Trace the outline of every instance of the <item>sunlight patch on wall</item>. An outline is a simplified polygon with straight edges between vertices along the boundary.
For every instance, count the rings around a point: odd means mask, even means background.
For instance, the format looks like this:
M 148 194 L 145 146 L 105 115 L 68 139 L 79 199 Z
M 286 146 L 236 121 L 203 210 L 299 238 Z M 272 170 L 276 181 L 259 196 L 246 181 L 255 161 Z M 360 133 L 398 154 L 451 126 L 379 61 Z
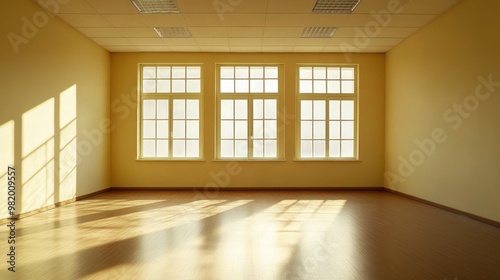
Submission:
M 59 148 L 60 152 L 59 159 L 59 199 L 62 201 L 74 198 L 76 196 L 77 164 L 77 86 L 75 84 L 60 94 L 59 113 L 59 123 L 60 137 Z

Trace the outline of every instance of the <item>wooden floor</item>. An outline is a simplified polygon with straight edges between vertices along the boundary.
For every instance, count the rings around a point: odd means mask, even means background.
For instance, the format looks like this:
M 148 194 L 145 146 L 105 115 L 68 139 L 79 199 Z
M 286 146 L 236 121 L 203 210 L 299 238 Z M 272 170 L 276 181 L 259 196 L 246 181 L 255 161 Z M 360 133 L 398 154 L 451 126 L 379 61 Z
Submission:
M 389 193 L 371 191 L 339 192 L 228 192 L 197 194 L 191 192 L 113 191 L 17 221 L 17 270 L 15 274 L 7 271 L 6 257 L 8 232 L 5 224 L 0 228 L 1 279 L 185 279 L 412 279 L 461 280 L 500 279 L 500 229 Z

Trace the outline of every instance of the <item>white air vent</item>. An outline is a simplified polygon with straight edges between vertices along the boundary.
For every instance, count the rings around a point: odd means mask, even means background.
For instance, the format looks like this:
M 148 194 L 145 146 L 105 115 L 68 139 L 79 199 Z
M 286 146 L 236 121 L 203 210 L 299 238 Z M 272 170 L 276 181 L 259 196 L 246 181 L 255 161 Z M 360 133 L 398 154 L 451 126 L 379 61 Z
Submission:
M 317 1 L 313 9 L 313 13 L 334 13 L 341 14 L 352 13 L 352 12 L 359 3 L 362 0 L 317 0 Z
M 169 38 L 190 38 L 193 36 L 192 35 L 188 27 L 155 27 L 154 29 L 160 37 Z
M 302 38 L 329 38 L 333 37 L 334 33 L 335 33 L 336 29 L 335 27 L 304 27 L 300 36 Z
M 161 14 L 175 13 L 179 13 L 179 10 L 175 0 L 131 0 L 132 3 L 137 9 L 140 13 Z

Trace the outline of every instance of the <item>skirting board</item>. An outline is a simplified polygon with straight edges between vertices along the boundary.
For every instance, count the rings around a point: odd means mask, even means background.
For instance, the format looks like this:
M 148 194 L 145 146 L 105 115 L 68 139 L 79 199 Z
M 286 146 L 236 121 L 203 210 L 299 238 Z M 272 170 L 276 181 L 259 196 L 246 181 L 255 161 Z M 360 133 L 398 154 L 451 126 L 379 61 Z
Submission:
M 141 191 L 205 191 L 247 191 L 384 191 L 384 187 L 281 187 L 283 188 L 277 187 L 226 187 L 214 189 L 215 188 L 190 187 L 192 188 L 166 187 L 111 187 L 111 190 L 118 190 Z

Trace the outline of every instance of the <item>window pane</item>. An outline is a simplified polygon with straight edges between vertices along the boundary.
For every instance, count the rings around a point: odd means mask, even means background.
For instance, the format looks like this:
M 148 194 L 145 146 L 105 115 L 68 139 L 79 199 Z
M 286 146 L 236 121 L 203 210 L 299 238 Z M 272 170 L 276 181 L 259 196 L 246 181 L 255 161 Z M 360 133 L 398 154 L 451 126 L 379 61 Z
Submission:
M 142 107 L 143 115 L 143 119 L 155 119 L 156 113 L 156 100 L 143 100 L 143 109 Z
M 330 101 L 329 104 L 330 104 L 329 113 L 330 120 L 340 120 L 340 101 Z
M 238 93 L 248 93 L 249 91 L 249 80 L 237 80 L 235 81 L 236 85 L 236 90 L 234 90 Z
M 314 79 L 326 79 L 326 67 L 314 67 L 313 73 L 314 75 Z
M 157 118 L 160 119 L 167 119 L 169 118 L 168 113 L 168 100 L 158 100 L 157 103 Z
M 187 67 L 187 78 L 200 78 L 201 76 L 201 67 L 197 66 L 193 66 L 191 67 Z
M 185 67 L 172 67 L 172 78 L 183 78 L 187 77 L 184 75 L 186 74 L 185 71 L 186 71 Z
M 156 67 L 152 66 L 152 67 L 147 66 L 149 67 L 143 67 L 143 79 L 155 79 L 156 77 Z
M 235 139 L 246 139 L 248 135 L 247 121 L 235 121 L 235 129 L 234 127 L 235 133 Z
M 314 103 L 314 119 L 317 120 L 325 120 L 326 118 L 326 114 L 325 109 L 326 101 L 322 100 L 315 100 Z
M 187 100 L 187 107 L 186 118 L 189 119 L 199 119 L 199 100 Z
M 173 143 L 172 151 L 173 157 L 185 157 L 185 141 L 183 140 L 174 140 Z
M 166 121 L 157 121 L 157 132 L 156 137 L 159 138 L 168 138 L 169 133 L 168 129 L 168 121 L 164 120 Z
M 266 100 L 265 101 L 265 118 L 268 119 L 277 119 L 277 100 L 273 99 L 268 99 Z
M 330 141 L 329 152 L 329 156 L 332 157 L 339 157 L 341 156 L 340 141 L 336 140 L 334 141 Z
M 327 72 L 327 78 L 330 79 L 340 79 L 340 68 L 338 67 L 328 67 Z
M 331 139 L 340 139 L 341 134 L 340 131 L 341 128 L 340 121 L 330 121 L 329 126 L 330 124 L 329 137 Z
M 253 137 L 257 139 L 261 139 L 264 138 L 264 122 L 261 120 L 257 120 L 253 122 Z
M 315 121 L 313 127 L 313 133 L 314 139 L 325 139 L 325 121 Z
M 265 83 L 265 92 L 268 93 L 277 93 L 278 91 L 278 80 L 267 80 L 266 78 Z
M 342 123 L 342 135 L 341 133 L 342 139 L 354 139 L 354 122 L 352 121 L 345 121 L 343 122 Z
M 201 92 L 200 81 L 201 80 L 187 80 L 187 92 L 190 93 L 197 93 Z
M 312 87 L 312 81 L 310 80 L 300 80 L 300 93 L 311 93 L 313 92 Z
M 253 102 L 253 118 L 256 119 L 263 119 L 263 114 L 264 108 L 263 110 L 264 104 L 264 100 L 260 99 L 255 99 Z
M 221 80 L 220 83 L 221 81 L 220 89 L 221 93 L 233 93 L 234 91 L 234 80 Z
M 170 67 L 164 66 L 161 66 L 157 67 L 157 78 L 170 78 Z
M 156 121 L 152 120 L 144 120 L 143 123 L 143 138 L 155 138 L 156 134 L 155 135 L 156 127 Z
M 221 139 L 233 139 L 234 137 L 234 125 L 233 121 L 221 121 Z
M 265 68 L 265 78 L 267 79 L 272 78 L 277 79 L 278 77 L 278 67 L 268 66 L 266 67 Z
M 328 81 L 327 86 L 327 92 L 330 93 L 340 93 L 340 81 Z
M 168 157 L 168 140 L 158 140 L 157 143 L 157 152 L 156 156 L 161 157 Z
M 185 84 L 186 84 L 185 80 L 172 80 L 172 92 L 175 93 L 185 93 L 186 91 Z
M 221 140 L 221 146 L 220 144 L 221 153 L 221 157 L 232 157 L 234 156 L 233 147 L 234 143 L 233 140 Z
M 175 138 L 184 138 L 186 137 L 185 130 L 185 125 L 186 125 L 184 120 L 174 120 L 173 123 L 173 132 L 172 137 Z
M 348 140 L 346 141 L 342 141 L 341 144 L 341 156 L 344 157 L 354 157 L 354 143 L 352 140 Z
M 266 120 L 265 123 L 265 138 L 277 139 L 277 121 L 275 120 Z
M 235 78 L 248 78 L 249 76 L 249 67 L 243 66 L 237 66 L 239 67 L 235 67 Z
M 301 121 L 301 139 L 312 139 L 313 134 L 312 131 L 313 128 L 312 121 Z
M 199 121 L 187 121 L 187 130 L 186 137 L 189 138 L 199 138 Z
M 347 94 L 353 94 L 355 92 L 354 87 L 354 81 L 342 81 L 342 93 Z
M 326 80 L 315 80 L 314 83 L 314 93 L 326 93 Z
M 156 81 L 154 80 L 143 80 L 143 90 L 142 88 L 143 93 L 152 93 L 156 92 Z
M 277 141 L 275 140 L 266 140 L 265 143 L 265 157 L 276 157 L 277 155 Z
M 154 157 L 156 154 L 156 145 L 155 140 L 143 140 L 142 150 L 143 152 L 143 157 Z
M 173 103 L 173 118 L 176 119 L 184 119 L 186 115 L 185 112 L 185 100 L 174 100 Z
M 250 68 L 250 78 L 263 78 L 264 76 L 264 68 L 260 66 L 253 66 L 251 67 Z
M 221 119 L 233 119 L 234 117 L 234 110 L 233 106 L 234 106 L 233 100 L 221 100 Z
M 199 157 L 199 140 L 187 140 L 186 147 L 186 156 L 189 157 Z
M 264 157 L 264 141 L 262 140 L 254 140 L 253 143 L 253 157 Z
M 224 66 L 220 68 L 220 77 L 223 78 L 234 78 L 234 67 L 226 66 Z
M 343 120 L 354 120 L 354 101 L 342 101 L 341 105 L 342 107 L 342 113 L 341 115 Z
M 299 79 L 312 79 L 312 67 L 300 67 L 299 70 Z
M 354 79 L 354 68 L 349 68 L 343 67 L 342 70 L 342 79 Z
M 237 157 L 247 157 L 248 153 L 248 142 L 245 140 L 236 140 L 235 143 L 235 151 L 234 156 Z
M 264 92 L 264 81 L 262 80 L 250 80 L 250 92 L 253 93 L 260 93 Z
M 312 141 L 310 140 L 302 140 L 301 143 L 301 157 L 312 157 Z
M 170 91 L 170 80 L 158 80 L 157 83 L 157 92 L 160 93 L 169 93 Z
M 235 100 L 235 119 L 246 119 L 248 118 L 247 114 L 247 100 Z
M 313 157 L 317 158 L 318 157 L 324 157 L 326 156 L 325 141 L 323 140 L 321 141 L 315 140 L 313 144 L 314 144 L 313 149 Z
M 312 118 L 312 111 L 313 113 L 312 106 L 312 101 L 310 100 L 302 100 L 301 103 L 301 120 L 311 120 Z

